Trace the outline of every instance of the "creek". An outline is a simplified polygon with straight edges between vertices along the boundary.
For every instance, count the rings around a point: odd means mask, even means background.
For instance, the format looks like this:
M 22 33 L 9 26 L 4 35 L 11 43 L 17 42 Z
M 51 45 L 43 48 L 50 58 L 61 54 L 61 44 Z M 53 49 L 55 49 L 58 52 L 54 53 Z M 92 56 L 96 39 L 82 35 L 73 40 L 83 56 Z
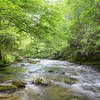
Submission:
M 26 84 L 26 88 L 17 90 L 18 91 L 8 94 L 9 96 L 6 98 L 0 98 L 0 100 L 100 100 L 100 71 L 99 73 L 98 69 L 93 69 L 93 66 L 79 65 L 65 61 L 61 61 L 53 60 L 41 59 L 40 62 L 35 63 L 37 64 L 32 64 L 26 61 L 20 62 L 16 64 L 12 64 L 11 66 L 5 67 L 0 68 L 0 84 L 11 84 L 11 81 L 14 80 L 19 80 L 24 81 L 28 84 Z M 44 86 L 32 84 L 32 81 L 41 77 L 51 83 L 49 86 Z

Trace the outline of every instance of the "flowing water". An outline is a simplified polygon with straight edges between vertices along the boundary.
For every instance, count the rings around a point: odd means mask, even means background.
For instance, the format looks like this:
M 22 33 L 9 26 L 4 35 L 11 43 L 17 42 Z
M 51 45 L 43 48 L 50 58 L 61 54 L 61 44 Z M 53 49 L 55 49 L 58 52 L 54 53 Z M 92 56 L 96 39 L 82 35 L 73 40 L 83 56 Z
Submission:
M 25 89 L 20 89 L 13 93 L 12 92 L 8 98 L 0 98 L 0 100 L 100 100 L 100 72 L 97 70 L 96 70 L 89 66 L 73 64 L 66 61 L 48 60 L 42 60 L 36 64 L 31 64 L 25 61 L 20 63 L 11 65 L 12 66 L 0 68 L 0 84 L 11 84 L 11 81 L 14 80 L 22 80 L 26 82 L 27 84 Z M 43 86 L 32 84 L 32 81 L 40 77 L 41 77 L 51 82 L 52 83 L 48 86 Z

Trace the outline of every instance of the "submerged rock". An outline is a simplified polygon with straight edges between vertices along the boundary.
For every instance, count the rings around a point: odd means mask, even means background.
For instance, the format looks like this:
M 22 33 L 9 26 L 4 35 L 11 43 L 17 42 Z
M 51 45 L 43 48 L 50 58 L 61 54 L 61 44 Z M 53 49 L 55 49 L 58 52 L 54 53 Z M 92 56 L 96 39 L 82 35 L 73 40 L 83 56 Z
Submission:
M 32 81 L 32 85 L 33 84 L 39 85 L 46 86 L 50 85 L 50 82 L 45 79 L 41 77 L 42 78 L 35 79 L 37 80 Z
M 73 84 L 77 82 L 78 80 L 75 78 L 70 77 L 68 78 L 64 78 L 64 83 L 69 84 Z
M 0 98 L 8 98 L 9 96 L 8 92 L 7 94 L 5 93 L 0 93 Z
M 21 81 L 12 81 L 12 85 L 18 86 L 16 87 L 18 88 L 25 88 L 26 83 Z
M 28 71 L 28 73 L 34 73 L 34 71 Z
M 58 74 L 63 74 L 67 73 L 63 71 Z
M 14 85 L 0 85 L 0 92 L 13 91 L 17 89 L 18 88 Z
M 47 72 L 52 73 L 56 73 L 61 71 L 61 68 L 55 67 L 46 67 L 43 69 Z
M 50 73 L 55 72 L 52 70 L 47 71 Z
M 36 73 L 38 71 L 28 71 L 28 73 Z

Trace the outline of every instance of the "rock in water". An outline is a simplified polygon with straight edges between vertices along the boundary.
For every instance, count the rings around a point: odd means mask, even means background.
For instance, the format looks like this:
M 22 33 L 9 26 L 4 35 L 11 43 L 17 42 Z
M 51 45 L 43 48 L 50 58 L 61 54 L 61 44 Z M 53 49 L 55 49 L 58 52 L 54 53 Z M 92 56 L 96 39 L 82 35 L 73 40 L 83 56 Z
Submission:
M 33 64 L 38 63 L 36 62 L 40 62 L 40 59 L 29 59 L 29 62 Z
M 32 84 L 40 85 L 45 86 L 51 85 L 50 84 L 50 82 L 49 82 L 45 79 L 41 77 L 37 79 L 33 81 L 32 80 Z
M 75 84 L 78 80 L 75 78 L 70 77 L 66 77 L 65 79 L 64 77 L 64 83 L 69 84 Z
M 22 56 L 18 56 L 17 59 L 19 61 L 23 61 L 23 57 Z
M 24 62 L 23 64 L 22 62 L 21 66 L 25 66 Z
M 26 83 L 21 81 L 12 81 L 12 84 L 18 87 L 19 88 L 25 88 Z

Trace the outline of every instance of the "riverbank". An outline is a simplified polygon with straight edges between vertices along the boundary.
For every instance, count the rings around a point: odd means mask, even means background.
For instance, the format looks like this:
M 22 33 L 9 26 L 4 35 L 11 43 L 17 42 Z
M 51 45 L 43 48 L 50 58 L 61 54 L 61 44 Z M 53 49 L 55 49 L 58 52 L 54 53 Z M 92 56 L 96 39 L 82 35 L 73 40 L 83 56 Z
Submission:
M 54 59 L 58 60 L 62 60 L 60 61 L 66 60 L 70 62 L 77 63 L 75 64 L 85 65 L 92 66 L 100 68 L 100 52 L 97 52 L 97 53 L 86 56 L 83 56 L 79 55 L 75 57 L 73 56 L 75 55 L 70 56 L 71 53 L 69 54 L 64 51 L 60 52 L 57 52 L 57 54 L 54 54 L 51 59 L 52 59 L 56 60 Z

